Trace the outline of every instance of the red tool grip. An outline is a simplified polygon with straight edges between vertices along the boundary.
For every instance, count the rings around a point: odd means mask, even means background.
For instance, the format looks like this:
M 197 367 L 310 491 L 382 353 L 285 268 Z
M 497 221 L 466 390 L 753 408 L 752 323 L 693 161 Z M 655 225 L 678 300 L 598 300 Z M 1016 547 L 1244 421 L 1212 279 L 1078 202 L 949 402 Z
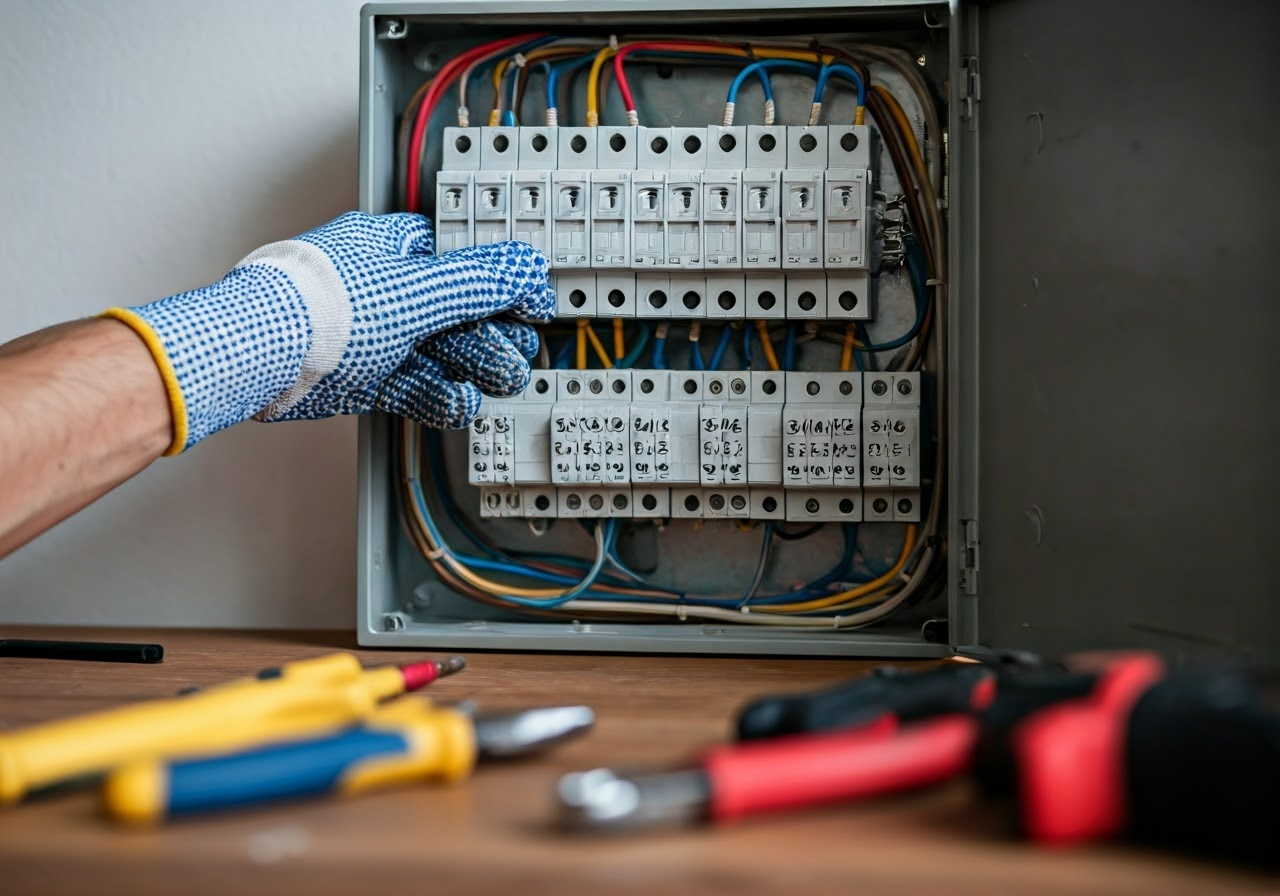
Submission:
M 711 782 L 710 818 L 723 822 L 753 814 L 877 796 L 943 781 L 967 771 L 977 735 L 977 720 L 961 715 L 946 716 L 899 730 L 895 717 L 886 714 L 867 727 L 830 734 L 786 737 L 715 749 L 704 758 L 703 766 Z
M 1022 823 L 1026 835 L 1044 844 L 1065 844 L 1119 835 L 1127 821 L 1125 755 L 1129 713 L 1141 695 L 1164 676 L 1164 667 L 1155 655 L 1140 654 L 1119 661 L 1104 673 L 1091 697 L 1054 705 L 1031 716 L 1013 731 L 1014 753 L 1018 760 Z

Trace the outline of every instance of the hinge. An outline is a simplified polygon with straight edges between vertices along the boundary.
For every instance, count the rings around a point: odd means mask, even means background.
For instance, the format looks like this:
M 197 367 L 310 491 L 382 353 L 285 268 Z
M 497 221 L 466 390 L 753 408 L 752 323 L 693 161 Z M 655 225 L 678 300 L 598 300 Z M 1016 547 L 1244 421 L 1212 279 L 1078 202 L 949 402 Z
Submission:
M 960 560 L 959 583 L 965 594 L 974 595 L 978 593 L 977 585 L 978 575 L 980 568 L 980 546 L 978 524 L 978 520 L 962 520 L 963 551 Z
M 981 99 L 981 87 L 979 61 L 978 56 L 971 56 L 964 59 L 961 66 L 961 76 L 959 85 L 960 115 L 961 120 L 967 122 L 969 131 L 976 131 L 978 110 L 977 106 Z

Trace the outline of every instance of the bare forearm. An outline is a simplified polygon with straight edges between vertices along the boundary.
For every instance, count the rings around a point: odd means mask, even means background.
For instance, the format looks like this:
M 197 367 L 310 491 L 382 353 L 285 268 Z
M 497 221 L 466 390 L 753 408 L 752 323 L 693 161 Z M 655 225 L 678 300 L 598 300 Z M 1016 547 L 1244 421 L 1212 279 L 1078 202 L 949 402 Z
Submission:
M 162 379 L 145 344 L 126 326 L 114 320 L 96 319 L 64 324 L 26 336 L 0 347 L 0 558 L 139 472 L 168 448 L 173 436 L 170 408 Z

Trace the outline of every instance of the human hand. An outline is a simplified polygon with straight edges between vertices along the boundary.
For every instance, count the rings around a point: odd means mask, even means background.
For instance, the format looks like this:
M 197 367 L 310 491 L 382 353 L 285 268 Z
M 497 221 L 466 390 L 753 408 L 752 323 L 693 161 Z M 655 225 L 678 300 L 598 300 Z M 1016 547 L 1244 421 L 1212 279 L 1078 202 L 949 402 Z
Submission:
M 177 453 L 221 429 L 251 417 L 262 420 L 306 419 L 382 410 L 437 428 L 465 428 L 478 413 L 481 391 L 498 397 L 516 394 L 527 385 L 539 337 L 528 324 L 552 319 L 556 300 L 547 280 L 547 258 L 527 244 L 511 241 L 435 255 L 430 223 L 422 216 L 406 214 L 372 215 L 353 211 L 292 240 L 270 244 L 248 255 L 219 283 L 131 309 L 114 308 L 104 313 L 130 325 L 145 340 L 165 379 L 174 419 L 175 439 L 169 453 Z

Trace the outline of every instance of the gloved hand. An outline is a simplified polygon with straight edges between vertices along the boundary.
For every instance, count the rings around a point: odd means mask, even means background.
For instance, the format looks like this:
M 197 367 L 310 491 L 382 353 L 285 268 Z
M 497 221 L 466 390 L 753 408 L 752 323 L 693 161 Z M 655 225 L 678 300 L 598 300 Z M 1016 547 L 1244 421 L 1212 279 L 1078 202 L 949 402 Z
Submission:
M 554 315 L 555 298 L 547 279 L 548 261 L 526 243 L 506 242 L 433 256 L 434 241 L 428 220 L 413 214 L 372 215 L 352 212 L 292 240 L 270 244 L 248 255 L 219 283 L 134 308 L 113 308 L 103 313 L 130 325 L 145 340 L 164 378 L 173 414 L 175 439 L 168 453 L 176 454 L 218 430 L 247 419 L 292 420 L 382 410 L 434 427 L 465 428 L 478 413 L 481 390 L 495 396 L 515 395 L 527 385 L 539 337 L 525 322 L 545 322 Z

